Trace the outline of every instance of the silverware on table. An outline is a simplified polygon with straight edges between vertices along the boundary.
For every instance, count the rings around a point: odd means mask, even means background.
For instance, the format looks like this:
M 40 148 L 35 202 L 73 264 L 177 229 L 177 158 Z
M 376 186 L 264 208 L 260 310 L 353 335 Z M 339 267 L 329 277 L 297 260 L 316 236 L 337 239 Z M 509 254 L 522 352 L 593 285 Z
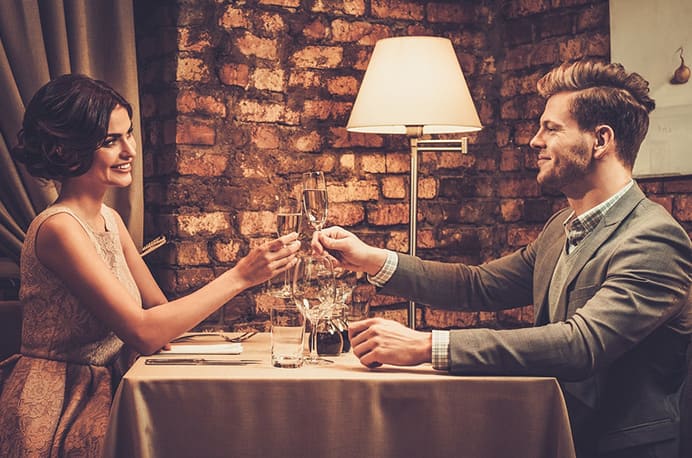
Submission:
M 235 343 L 242 342 L 252 337 L 257 334 L 257 331 L 249 331 L 237 336 L 230 337 L 220 332 L 204 332 L 190 333 L 176 338 L 170 341 L 173 343 L 177 343 L 187 341 L 193 339 L 197 337 L 205 337 L 210 336 L 219 337 L 223 339 L 228 342 Z
M 261 363 L 261 360 L 244 359 L 240 360 L 209 359 L 204 358 L 146 358 L 145 363 L 147 365 L 227 365 L 231 366 L 244 365 L 257 364 Z

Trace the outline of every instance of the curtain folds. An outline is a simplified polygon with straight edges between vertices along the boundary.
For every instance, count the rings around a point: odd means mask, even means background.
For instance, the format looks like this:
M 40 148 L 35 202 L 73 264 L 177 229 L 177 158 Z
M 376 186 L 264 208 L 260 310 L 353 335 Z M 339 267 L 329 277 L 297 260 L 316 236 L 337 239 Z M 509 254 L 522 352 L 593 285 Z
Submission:
M 11 159 L 9 151 L 16 142 L 16 135 L 20 128 L 25 106 L 38 88 L 53 78 L 66 73 L 82 73 L 107 82 L 123 95 L 133 106 L 133 124 L 137 141 L 141 145 L 140 121 L 135 42 L 133 0 L 0 0 L 0 277 L 17 277 L 20 250 L 28 225 L 35 215 L 52 202 L 58 195 L 55 183 L 34 178 Z M 140 154 L 135 158 L 134 183 L 126 189 L 113 190 L 107 197 L 107 203 L 118 210 L 136 242 L 141 246 L 143 229 L 143 198 L 142 159 Z

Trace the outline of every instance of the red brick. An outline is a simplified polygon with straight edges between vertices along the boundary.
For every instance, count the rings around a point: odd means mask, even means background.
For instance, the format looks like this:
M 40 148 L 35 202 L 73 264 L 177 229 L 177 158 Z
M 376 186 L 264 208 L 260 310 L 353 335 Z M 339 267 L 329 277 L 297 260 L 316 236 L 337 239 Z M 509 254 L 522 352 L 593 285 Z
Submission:
M 409 211 L 408 204 L 385 204 L 372 207 L 368 207 L 368 214 L 367 219 L 368 223 L 377 226 L 382 226 L 408 223 L 409 217 Z
M 363 16 L 365 13 L 365 0 L 321 0 L 313 2 L 312 12 L 327 12 L 331 14 L 340 14 L 338 13 L 354 16 Z
M 342 119 L 348 115 L 352 107 L 352 102 L 339 102 L 331 100 L 305 100 L 302 113 L 302 118 L 305 119 L 332 120 L 337 120 Z
M 423 20 L 424 16 L 424 6 L 417 2 L 400 0 L 371 0 L 371 6 L 373 17 L 412 20 Z
M 184 120 L 178 120 L 175 138 L 176 143 L 180 144 L 203 145 L 214 145 L 216 141 L 216 130 L 213 124 L 205 121 L 191 120 L 192 119 Z
M 608 29 L 609 25 L 609 6 L 607 2 L 599 5 L 592 5 L 578 15 L 577 22 L 577 31 L 581 32 L 592 29 Z
M 512 18 L 522 16 L 544 12 L 550 9 L 551 4 L 551 0 L 517 0 L 506 4 L 508 5 L 506 13 L 508 18 Z
M 516 171 L 521 169 L 523 164 L 524 152 L 517 148 L 506 148 L 501 151 L 500 171 Z
M 437 195 L 438 184 L 436 179 L 429 177 L 419 177 L 418 182 L 417 190 L 417 194 L 419 199 L 434 199 Z
M 178 48 L 180 51 L 195 52 L 201 52 L 210 47 L 211 43 L 211 39 L 207 31 L 203 31 L 195 35 L 187 28 L 179 28 L 178 44 Z
M 259 0 L 259 4 L 264 5 L 272 5 L 290 8 L 298 8 L 300 5 L 300 0 Z
M 278 43 L 276 39 L 260 38 L 248 32 L 236 40 L 237 49 L 245 56 L 255 56 L 259 58 L 271 60 L 276 60 L 278 56 Z
M 500 182 L 497 192 L 500 197 L 536 197 L 540 195 L 540 189 L 534 177 L 528 178 L 518 178 L 508 177 Z
M 361 224 L 365 218 L 365 211 L 362 204 L 348 203 L 336 203 L 332 204 L 330 203 L 328 218 L 328 225 L 336 225 L 344 227 L 355 226 Z
M 285 91 L 285 86 L 284 71 L 280 69 L 257 68 L 252 74 L 251 80 L 252 84 L 256 89 L 263 90 L 267 90 L 275 92 L 281 92 Z
M 314 88 L 322 88 L 322 79 L 321 74 L 315 71 L 311 70 L 295 70 L 290 73 L 288 84 L 291 87 L 300 87 L 305 89 Z
M 206 243 L 205 241 L 197 241 L 193 242 L 189 241 L 178 243 L 176 247 L 176 264 L 183 266 L 196 266 L 210 263 L 209 260 Z
M 680 195 L 676 196 L 673 202 L 673 210 L 672 215 L 679 221 L 688 222 L 692 221 L 692 195 Z
M 390 37 L 392 33 L 387 25 L 378 24 L 374 24 L 367 22 L 350 22 L 340 19 L 331 22 L 332 37 L 335 42 L 347 42 L 356 43 L 363 46 L 374 46 L 377 41 L 384 38 Z
M 386 171 L 388 173 L 401 173 L 406 172 L 407 174 L 410 170 L 410 162 L 411 158 L 410 153 L 405 154 L 395 153 L 391 153 L 386 155 L 385 159 Z
M 359 82 L 354 77 L 350 76 L 340 76 L 328 79 L 327 84 L 327 88 L 330 94 L 337 95 L 337 96 L 341 95 L 356 96 L 358 92 L 358 88 Z
M 376 154 L 365 154 L 359 155 L 359 163 L 362 171 L 366 173 L 384 173 L 386 170 L 386 159 L 384 155 L 378 153 Z
M 182 175 L 193 175 L 202 177 L 207 176 L 222 176 L 227 168 L 228 162 L 228 155 L 214 154 L 207 151 L 197 149 L 192 151 L 181 151 L 179 159 L 176 163 L 178 172 Z
M 405 178 L 402 176 L 387 176 L 382 178 L 382 193 L 385 198 L 392 199 L 401 199 L 406 197 L 407 193 L 407 184 Z
M 510 247 L 521 247 L 526 245 L 532 241 L 536 239 L 541 229 L 540 227 L 514 227 L 509 229 L 507 236 L 507 242 Z
M 185 57 L 183 58 L 179 58 L 177 63 L 176 78 L 179 81 L 201 82 L 205 82 L 209 80 L 209 71 L 203 60 L 199 58 Z
M 228 218 L 225 212 L 214 212 L 210 213 L 186 214 L 176 216 L 177 231 L 180 236 L 193 236 L 197 234 L 206 235 L 221 233 L 230 229 Z
M 319 152 L 322 146 L 322 138 L 319 132 L 315 131 L 311 131 L 304 134 L 295 136 L 293 142 L 293 144 L 296 150 L 302 152 Z
M 264 149 L 277 149 L 280 145 L 280 141 L 279 132 L 276 126 L 272 125 L 261 125 L 253 128 L 251 135 L 252 141 L 257 148 Z
M 275 13 L 263 12 L 255 23 L 259 23 L 258 30 L 262 32 L 262 35 L 272 37 L 276 37 L 289 30 L 281 15 Z
M 336 68 L 342 63 L 343 55 L 343 48 L 335 46 L 308 46 L 298 51 L 291 56 L 291 60 L 296 67 L 305 68 L 312 68 L 321 69 Z
M 333 137 L 331 145 L 335 148 L 365 147 L 376 148 L 381 148 L 384 142 L 383 137 L 379 135 L 348 132 L 345 128 L 335 127 L 331 127 L 330 132 Z
M 379 196 L 379 190 L 376 181 L 352 180 L 335 183 L 326 185 L 330 202 L 349 202 L 362 201 L 377 200 Z
M 309 38 L 316 39 L 322 39 L 327 38 L 328 26 L 322 18 L 318 18 L 305 26 L 302 31 L 303 35 Z
M 186 114 L 198 112 L 204 114 L 222 117 L 226 117 L 226 107 L 223 101 L 219 100 L 212 96 L 206 96 L 190 90 L 183 90 L 178 94 L 177 101 L 177 108 L 180 113 L 186 113 Z
M 520 220 L 522 216 L 523 212 L 523 199 L 503 199 L 500 203 L 500 213 L 503 221 L 508 222 L 516 222 Z
M 250 25 L 248 18 L 249 13 L 240 8 L 236 8 L 232 5 L 228 5 L 223 14 L 219 19 L 218 23 L 221 28 L 228 30 L 236 28 L 248 28 Z
M 176 272 L 176 290 L 181 293 L 189 292 L 189 291 L 197 289 L 213 280 L 215 277 L 213 270 L 209 268 L 184 268 L 186 269 L 181 269 Z
M 269 211 L 261 211 L 257 212 L 249 211 L 239 211 L 237 217 L 239 229 L 239 232 L 244 235 L 255 235 L 276 233 L 276 221 L 274 213 Z
M 445 3 L 427 3 L 427 19 L 433 23 L 444 23 L 465 24 L 472 23 L 475 18 L 474 5 L 471 3 L 455 3 L 451 4 Z
M 249 84 L 249 67 L 245 64 L 236 64 L 228 63 L 222 65 L 219 72 L 219 78 L 223 84 L 231 86 L 239 86 L 243 88 L 247 88 Z
M 299 113 L 293 111 L 278 103 L 265 103 L 253 100 L 245 99 L 238 102 L 236 115 L 238 119 L 242 121 L 259 122 L 282 122 L 293 125 L 299 124 Z

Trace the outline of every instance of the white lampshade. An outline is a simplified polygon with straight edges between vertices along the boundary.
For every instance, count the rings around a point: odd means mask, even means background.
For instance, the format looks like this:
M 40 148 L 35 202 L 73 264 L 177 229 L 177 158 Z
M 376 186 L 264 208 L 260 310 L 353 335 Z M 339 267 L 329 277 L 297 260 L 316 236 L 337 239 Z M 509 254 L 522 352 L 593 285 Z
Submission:
M 455 133 L 477 131 L 482 127 L 450 39 L 435 37 L 397 37 L 379 40 L 376 44 L 347 124 L 347 130 L 355 132 L 389 134 L 407 134 L 406 127 L 423 126 L 422 134 Z

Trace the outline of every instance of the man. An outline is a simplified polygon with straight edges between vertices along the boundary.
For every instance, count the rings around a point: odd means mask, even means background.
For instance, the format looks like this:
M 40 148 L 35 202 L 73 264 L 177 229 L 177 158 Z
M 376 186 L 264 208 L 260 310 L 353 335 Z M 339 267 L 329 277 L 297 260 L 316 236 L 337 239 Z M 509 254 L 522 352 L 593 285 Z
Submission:
M 344 268 L 367 272 L 382 294 L 408 296 L 417 302 L 455 310 L 496 310 L 533 304 L 536 318 L 533 328 L 509 330 L 471 329 L 425 332 L 415 331 L 393 321 L 372 318 L 351 324 L 349 331 L 354 351 L 364 365 L 414 365 L 432 361 L 433 367 L 457 374 L 521 375 L 554 376 L 559 378 L 568 406 L 577 452 L 580 457 L 673 457 L 678 455 L 680 395 L 686 372 L 686 351 L 692 329 L 692 307 L 689 300 L 692 251 L 689 236 L 661 206 L 647 199 L 632 178 L 632 166 L 648 128 L 648 114 L 656 106 L 648 94 L 648 83 L 635 73 L 627 73 L 620 64 L 583 61 L 554 68 L 538 82 L 538 90 L 547 100 L 538 131 L 530 143 L 538 155 L 538 183 L 564 193 L 570 206 L 552 216 L 534 242 L 514 253 L 480 266 L 434 262 L 368 246 L 349 232 L 335 226 L 316 234 L 313 245 L 318 252 L 327 249 Z

